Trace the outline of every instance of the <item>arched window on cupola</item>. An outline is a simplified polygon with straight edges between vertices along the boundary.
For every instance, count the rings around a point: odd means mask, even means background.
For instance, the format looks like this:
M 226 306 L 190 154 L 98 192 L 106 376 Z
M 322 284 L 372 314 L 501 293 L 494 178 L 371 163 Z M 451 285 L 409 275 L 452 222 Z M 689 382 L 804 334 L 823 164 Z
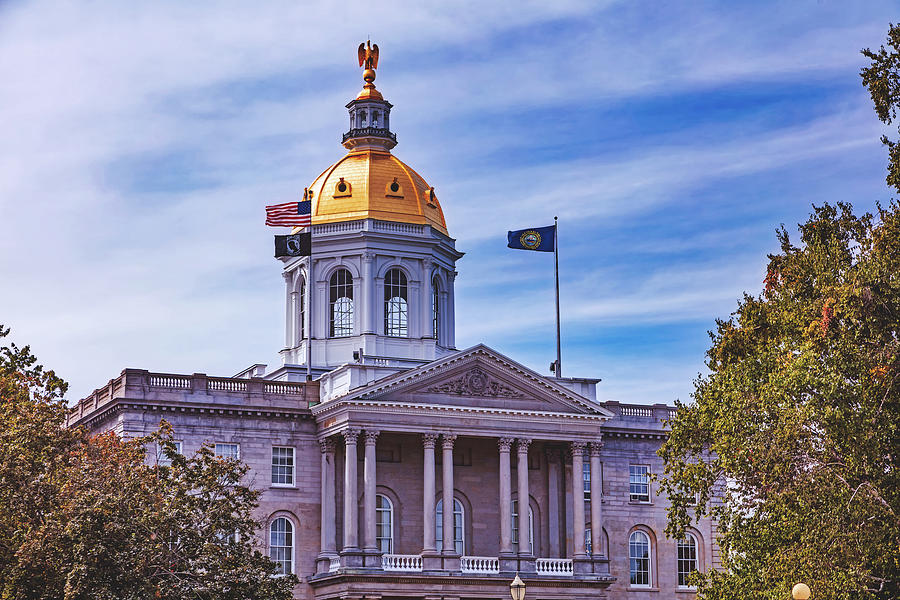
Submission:
M 359 120 L 360 118 L 359 127 L 366 127 L 367 114 L 366 110 L 360 110 L 358 114 L 359 114 Z
M 408 333 L 408 289 L 406 276 L 402 270 L 394 268 L 388 271 L 385 277 L 385 335 L 396 337 L 406 337 Z
M 440 343 L 441 312 L 440 305 L 440 296 L 441 292 L 439 279 L 436 275 L 432 281 L 432 315 L 433 337 L 436 343 Z
M 376 127 L 375 128 L 379 127 L 380 113 L 377 111 L 373 111 L 372 114 L 372 127 Z
M 353 294 L 353 283 L 352 276 L 348 270 L 342 268 L 335 271 L 330 278 L 329 292 L 330 316 L 330 337 L 346 337 L 353 335 L 354 319 Z

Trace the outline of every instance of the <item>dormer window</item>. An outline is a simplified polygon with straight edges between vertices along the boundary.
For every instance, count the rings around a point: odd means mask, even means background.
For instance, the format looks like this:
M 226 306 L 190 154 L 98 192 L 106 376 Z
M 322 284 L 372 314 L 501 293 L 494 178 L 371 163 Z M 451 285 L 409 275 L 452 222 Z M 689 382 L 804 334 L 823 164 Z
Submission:
M 403 198 L 403 189 L 401 185 L 398 181 L 398 177 L 394 177 L 392 181 L 386 185 L 385 195 L 388 197 L 397 198 Z
M 434 187 L 432 187 L 426 191 L 425 195 L 426 197 L 427 205 L 435 209 L 437 205 L 436 193 L 435 195 Z
M 352 193 L 352 189 L 351 184 L 342 177 L 341 177 L 335 185 L 334 192 L 334 198 L 350 196 Z

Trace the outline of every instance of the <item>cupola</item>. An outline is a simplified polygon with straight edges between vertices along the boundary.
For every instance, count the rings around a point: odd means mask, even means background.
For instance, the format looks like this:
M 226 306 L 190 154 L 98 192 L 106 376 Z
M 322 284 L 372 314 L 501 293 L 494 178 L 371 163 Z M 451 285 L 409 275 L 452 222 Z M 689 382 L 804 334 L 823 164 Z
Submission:
M 375 87 L 374 82 L 378 65 L 379 51 L 377 44 L 373 45 L 368 41 L 358 47 L 359 65 L 365 68 L 363 75 L 365 84 L 356 98 L 346 105 L 349 111 L 350 121 L 350 130 L 343 135 L 342 143 L 348 150 L 361 149 L 380 149 L 389 150 L 397 144 L 396 135 L 390 131 L 390 111 L 392 106 Z

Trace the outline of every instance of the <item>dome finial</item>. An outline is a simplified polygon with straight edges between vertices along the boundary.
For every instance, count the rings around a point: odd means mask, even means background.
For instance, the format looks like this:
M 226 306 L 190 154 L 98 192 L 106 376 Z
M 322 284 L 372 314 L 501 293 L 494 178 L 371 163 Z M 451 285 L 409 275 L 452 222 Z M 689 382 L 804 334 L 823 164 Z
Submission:
M 375 69 L 377 69 L 379 56 L 379 49 L 377 44 L 372 45 L 368 39 L 365 44 L 361 43 L 358 49 L 359 66 L 364 68 L 363 78 L 366 83 L 363 88 L 370 89 L 374 89 L 373 81 L 376 77 Z

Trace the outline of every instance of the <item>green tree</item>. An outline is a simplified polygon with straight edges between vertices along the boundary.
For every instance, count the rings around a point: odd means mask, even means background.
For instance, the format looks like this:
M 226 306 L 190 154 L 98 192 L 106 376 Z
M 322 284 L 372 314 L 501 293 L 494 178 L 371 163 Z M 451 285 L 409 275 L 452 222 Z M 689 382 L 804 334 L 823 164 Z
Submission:
M 815 208 L 809 220 L 800 226 L 800 247 L 792 244 L 783 226 L 778 233 L 782 252 L 771 256 L 761 296 L 745 295 L 730 319 L 718 321 L 707 356 L 709 374 L 696 380 L 693 404 L 681 405 L 671 425 L 671 434 L 660 450 L 667 475 L 660 485 L 671 501 L 667 534 L 678 539 L 692 519 L 708 514 L 717 520 L 724 571 L 709 570 L 698 578 L 701 599 L 786 599 L 793 583 L 804 580 L 812 589 L 815 600 L 900 598 L 900 303 L 900 206 L 894 203 L 876 215 L 855 216 L 848 204 Z
M 27 348 L 0 345 L 0 598 L 45 600 L 234 599 L 284 600 L 291 597 L 296 577 L 274 577 L 276 565 L 254 547 L 259 524 L 251 517 L 260 493 L 241 484 L 248 467 L 239 462 L 216 457 L 208 446 L 189 458 L 176 453 L 170 428 L 164 423 L 159 432 L 144 439 L 122 440 L 111 433 L 92 437 L 83 430 L 63 427 L 66 410 L 62 397 L 67 386 L 55 374 L 40 367 Z M 146 448 L 160 446 L 168 461 L 146 460 Z M 9 333 L 0 326 L 0 339 Z
M 888 49 L 883 44 L 876 53 L 866 47 L 861 53 L 871 61 L 870 65 L 861 70 L 862 83 L 869 89 L 879 120 L 890 126 L 897 117 L 897 112 L 900 107 L 900 27 L 891 23 L 887 41 Z M 882 142 L 888 147 L 889 155 L 888 174 L 886 180 L 889 185 L 900 191 L 900 145 L 883 135 Z

